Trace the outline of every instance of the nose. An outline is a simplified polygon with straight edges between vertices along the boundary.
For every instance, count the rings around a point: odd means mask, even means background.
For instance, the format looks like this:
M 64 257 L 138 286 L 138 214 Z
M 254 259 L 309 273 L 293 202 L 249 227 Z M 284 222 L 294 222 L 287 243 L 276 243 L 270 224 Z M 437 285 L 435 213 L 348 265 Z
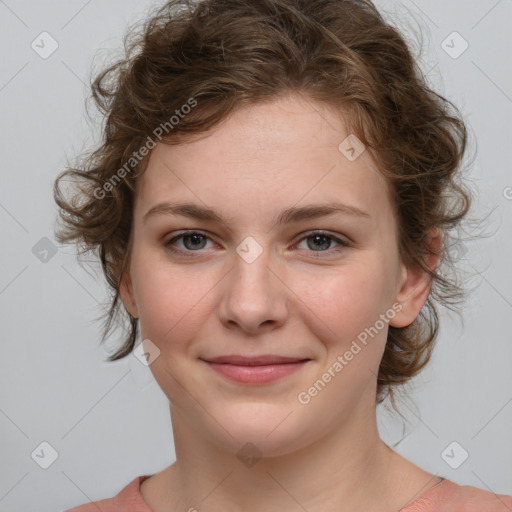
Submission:
M 289 291 L 279 270 L 279 266 L 269 260 L 268 249 L 265 249 L 255 261 L 249 262 L 237 254 L 234 259 L 233 267 L 223 281 L 222 295 L 219 306 L 220 321 L 228 328 L 240 330 L 247 334 L 258 334 L 281 327 L 284 323 L 288 313 L 288 303 Z

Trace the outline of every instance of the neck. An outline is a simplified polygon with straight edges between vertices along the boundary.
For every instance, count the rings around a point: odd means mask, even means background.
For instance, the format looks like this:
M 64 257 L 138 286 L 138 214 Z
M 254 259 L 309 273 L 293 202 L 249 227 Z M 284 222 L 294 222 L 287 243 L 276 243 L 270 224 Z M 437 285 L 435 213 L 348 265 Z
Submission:
M 375 407 L 363 409 L 350 417 L 350 423 L 343 423 L 339 428 L 301 449 L 276 457 L 262 457 L 249 462 L 240 460 L 235 452 L 219 448 L 219 444 L 199 435 L 197 431 L 189 425 L 178 409 L 171 409 L 177 461 L 167 469 L 165 499 L 167 510 L 207 510 L 211 512 L 231 510 L 243 510 L 249 512 L 265 510 L 298 510 L 298 505 L 309 512 L 345 512 L 363 509 L 368 512 L 378 512 L 397 509 L 404 505 L 403 501 L 410 491 L 398 492 L 403 483 L 396 478 L 397 458 L 402 459 L 380 440 L 377 428 Z

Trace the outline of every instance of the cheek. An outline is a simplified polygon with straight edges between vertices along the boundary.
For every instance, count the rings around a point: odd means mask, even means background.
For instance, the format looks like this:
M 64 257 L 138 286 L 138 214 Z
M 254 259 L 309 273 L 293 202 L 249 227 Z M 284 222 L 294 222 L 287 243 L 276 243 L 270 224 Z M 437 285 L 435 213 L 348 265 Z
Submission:
M 138 306 L 141 335 L 152 340 L 159 348 L 164 349 L 169 342 L 177 343 L 183 339 L 187 339 L 198 329 L 194 327 L 200 324 L 211 299 L 211 289 L 216 282 L 203 272 L 192 273 L 189 268 L 184 270 L 174 266 L 151 263 L 146 264 L 141 260 L 134 270 L 136 284 L 135 291 Z
M 303 274 L 297 275 L 293 288 L 297 295 L 303 303 L 311 312 L 310 317 L 322 326 L 329 335 L 326 339 L 327 344 L 336 346 L 344 345 L 366 328 L 372 326 L 387 307 L 386 296 L 390 294 L 384 271 L 377 266 L 366 264 L 356 264 L 326 272 L 321 275 L 317 272 L 314 277 Z
M 306 322 L 305 318 L 310 318 L 309 329 L 322 346 L 321 370 L 327 380 L 333 375 L 337 375 L 329 386 L 331 391 L 325 394 L 323 400 L 331 399 L 348 404 L 356 396 L 360 396 L 377 374 L 387 339 L 388 323 L 382 321 L 380 315 L 385 313 L 389 306 L 390 287 L 389 280 L 383 266 L 367 257 L 364 262 L 351 264 L 319 279 L 312 280 L 297 275 L 296 286 L 300 286 L 298 296 L 303 297 L 304 305 L 303 311 L 311 311 L 307 316 L 302 314 L 301 321 Z
M 141 265 L 136 293 L 139 307 L 139 324 L 142 339 L 149 339 L 159 350 L 158 355 L 151 364 L 150 369 L 156 381 L 171 403 L 178 402 L 185 406 L 187 402 L 186 396 L 183 392 L 183 384 L 193 379 L 192 358 L 187 357 L 192 340 L 197 339 L 201 324 L 208 318 L 209 298 L 208 290 L 213 286 L 204 279 L 194 278 L 189 275 L 185 276 L 175 267 L 170 269 L 166 266 L 161 267 Z
M 389 280 L 382 266 L 372 265 L 367 260 L 366 265 L 350 265 L 343 269 L 339 269 L 331 276 L 317 280 L 314 287 L 304 276 L 297 276 L 297 286 L 301 286 L 299 296 L 304 297 L 304 306 L 303 311 L 310 310 L 308 328 L 321 343 L 323 353 L 317 378 L 327 384 L 314 400 L 315 414 L 324 418 L 325 422 L 334 421 L 341 411 L 351 410 L 365 392 L 373 393 L 373 387 L 387 340 L 388 322 L 381 320 L 391 308 L 388 303 L 390 293 Z M 308 394 L 309 390 L 316 391 L 316 380 L 312 380 L 302 391 Z M 340 406 L 332 408 L 333 403 Z M 300 320 L 306 319 L 304 314 Z

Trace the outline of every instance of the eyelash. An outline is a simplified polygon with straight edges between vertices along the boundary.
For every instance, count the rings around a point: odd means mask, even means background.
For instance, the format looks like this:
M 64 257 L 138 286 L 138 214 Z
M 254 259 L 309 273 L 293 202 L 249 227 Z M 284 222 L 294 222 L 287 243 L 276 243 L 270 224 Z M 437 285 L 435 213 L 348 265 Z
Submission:
M 333 252 L 338 253 L 347 248 L 352 247 L 352 244 L 326 232 L 318 230 L 308 233 L 300 239 L 297 243 L 299 243 L 310 238 L 317 236 L 321 236 L 331 240 L 339 244 L 338 248 L 315 251 L 310 250 L 309 252 L 316 253 L 327 253 L 331 256 Z M 196 257 L 192 253 L 200 252 L 201 250 L 194 251 L 178 249 L 172 246 L 173 243 L 183 238 L 194 235 L 199 235 L 204 238 L 209 239 L 211 238 L 204 233 L 197 231 L 185 231 L 165 242 L 164 246 L 168 251 L 191 258 Z M 315 256 L 315 258 L 322 258 L 323 256 Z

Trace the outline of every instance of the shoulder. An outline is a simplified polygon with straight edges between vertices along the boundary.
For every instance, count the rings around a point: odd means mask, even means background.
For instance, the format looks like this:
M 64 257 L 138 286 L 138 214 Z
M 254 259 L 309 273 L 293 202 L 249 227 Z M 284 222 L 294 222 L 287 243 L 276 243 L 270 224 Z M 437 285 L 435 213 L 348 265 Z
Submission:
M 80 505 L 67 510 L 64 512 L 98 512 L 99 509 L 102 512 L 152 512 L 145 502 L 144 502 L 140 493 L 140 484 L 151 475 L 142 475 L 137 477 L 122 489 L 116 496 Z
M 441 483 L 435 486 L 423 494 L 416 500 L 403 509 L 402 512 L 507 512 L 512 511 L 512 495 L 498 494 L 468 485 L 460 485 L 448 479 L 444 479 Z

